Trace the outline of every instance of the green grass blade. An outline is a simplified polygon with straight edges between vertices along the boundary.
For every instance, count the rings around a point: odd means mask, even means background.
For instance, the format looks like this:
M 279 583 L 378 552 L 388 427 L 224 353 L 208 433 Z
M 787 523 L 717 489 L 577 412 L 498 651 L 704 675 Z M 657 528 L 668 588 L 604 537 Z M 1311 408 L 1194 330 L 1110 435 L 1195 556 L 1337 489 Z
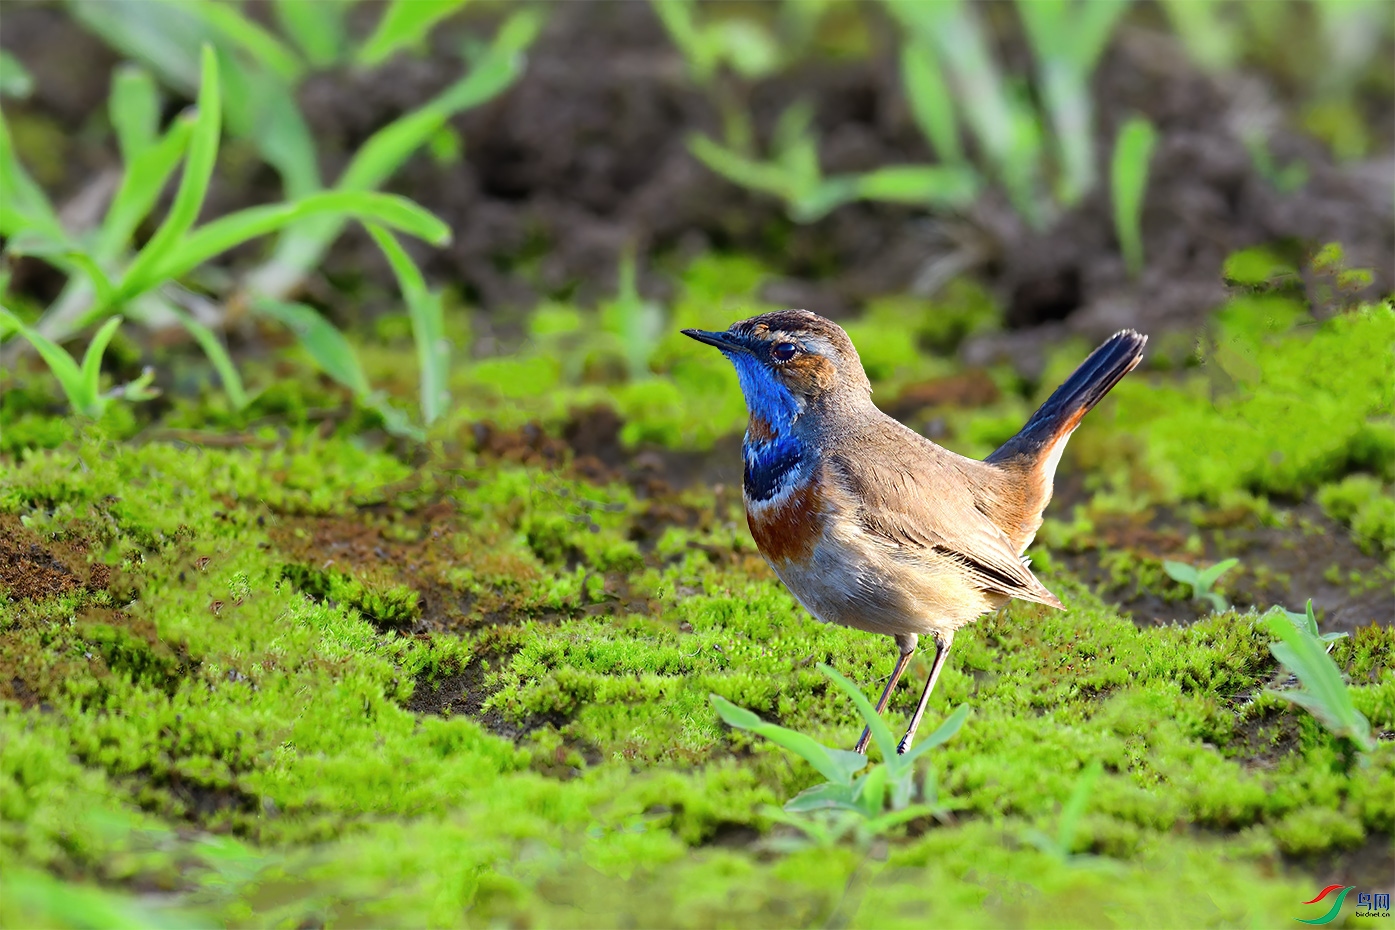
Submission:
M 1066 206 L 1073 206 L 1094 187 L 1096 182 L 1093 124 L 1093 103 L 1086 77 L 1073 70 L 1068 63 L 1048 57 L 1039 62 L 1039 78 L 1046 112 L 1050 120 L 1060 166 L 1060 173 L 1055 186 L 1058 199 Z
M 287 326 L 295 335 L 315 363 L 324 373 L 349 390 L 360 400 L 367 400 L 372 390 L 352 347 L 341 332 L 312 308 L 303 304 L 261 298 L 252 303 L 256 311 Z
M 1164 560 L 1163 567 L 1166 574 L 1175 581 L 1192 587 L 1196 590 L 1198 582 L 1198 572 L 1194 567 L 1188 564 L 1170 560 Z
M 936 57 L 933 44 L 919 35 L 911 35 L 903 44 L 900 61 L 902 76 L 914 120 L 942 162 L 956 164 L 964 161 L 964 154 L 953 102 L 953 96 Z
M 980 189 L 978 175 L 969 167 L 928 165 L 891 165 L 858 176 L 857 187 L 859 195 L 868 200 L 919 205 L 961 208 L 970 205 L 978 196 Z
M 1371 739 L 1369 721 L 1356 709 L 1340 671 L 1319 638 L 1294 625 L 1287 617 L 1275 614 L 1267 619 L 1269 630 L 1281 641 L 1271 643 L 1270 648 L 1276 659 L 1297 676 L 1302 687 L 1301 691 L 1280 691 L 1269 689 L 1264 692 L 1302 706 L 1334 734 L 1347 737 L 1363 750 L 1370 751 L 1375 747 Z
M 154 79 L 146 69 L 134 65 L 123 64 L 114 72 L 109 100 L 109 117 L 116 134 L 123 162 L 128 165 L 135 161 L 150 147 L 155 144 L 159 136 L 160 100 Z
M 101 362 L 107 347 L 122 322 L 121 316 L 112 316 L 102 325 L 89 343 L 84 355 L 81 367 L 84 397 L 91 403 L 95 404 L 100 395 L 100 373 Z
M 907 765 L 914 763 L 921 755 L 951 739 L 961 729 L 969 714 L 970 710 L 969 705 L 961 705 L 933 732 L 924 738 L 902 757 Z
M 880 835 L 897 826 L 922 817 L 934 816 L 938 810 L 933 806 L 925 804 L 916 804 L 897 810 L 890 811 L 877 817 L 869 819 L 865 825 L 866 830 L 874 835 Z
M 372 67 L 385 61 L 403 48 L 421 41 L 430 31 L 432 27 L 464 6 L 469 0 L 391 0 L 373 33 L 360 48 L 356 59 L 361 66 Z
M 47 196 L 28 174 L 18 160 L 6 120 L 0 111 L 0 235 L 10 236 L 31 226 L 50 239 L 66 243 L 69 238 Z
M 1091 0 L 1087 3 L 1039 2 L 1032 0 L 1019 0 L 1018 5 L 1037 62 L 1043 100 L 1054 130 L 1061 172 L 1057 187 L 1060 200 L 1068 206 L 1077 202 L 1096 185 L 1094 103 L 1090 85 L 1092 74 L 1122 15 L 1126 12 L 1130 0 Z
M 70 0 L 65 6 L 70 15 L 127 57 L 140 61 L 151 67 L 165 84 L 190 93 L 197 90 L 200 72 L 200 50 L 202 43 L 211 39 L 210 31 L 202 20 L 175 6 L 146 0 L 103 0 L 97 3 L 86 0 Z
M 0 306 L 0 322 L 27 340 L 35 349 L 57 379 L 73 409 L 81 415 L 94 417 L 100 414 L 100 410 L 93 411 L 94 403 L 99 399 L 87 397 L 82 371 L 75 360 L 61 347 L 26 325 L 16 316 L 6 308 Z
M 1133 0 L 1090 0 L 1090 2 L 1076 4 L 1071 30 L 1076 64 L 1087 77 L 1092 74 L 1123 16 L 1127 11 Z
M 84 272 L 92 283 L 96 296 L 94 304 L 89 312 L 102 310 L 111 306 L 115 296 L 115 288 L 112 282 L 94 259 L 86 253 L 74 250 L 64 254 L 66 259 Z
M 887 7 L 915 38 L 929 42 L 951 79 L 963 118 L 1018 211 L 1035 226 L 1041 226 L 1045 218 L 1037 202 L 1036 181 L 1039 170 L 1041 136 L 1034 111 L 1025 92 L 1013 92 L 1005 83 L 979 17 L 979 5 L 957 0 L 923 4 L 900 3 L 888 0 Z
M 1239 564 L 1239 558 L 1231 558 L 1222 561 L 1203 570 L 1198 573 L 1198 583 L 1203 589 L 1208 590 L 1215 585 L 1219 578 Z
M 1141 218 L 1146 192 L 1150 162 L 1156 142 L 1156 133 L 1150 122 L 1141 117 L 1133 117 L 1121 127 L 1115 146 L 1111 168 L 1111 188 L 1116 233 L 1130 274 L 1136 278 L 1142 272 L 1144 257 Z
M 1161 0 L 1161 4 L 1175 32 L 1180 38 L 1193 62 L 1211 72 L 1226 70 L 1234 65 L 1243 50 L 1239 30 L 1230 23 L 1223 9 L 1226 4 L 1221 0 Z
M 306 67 L 299 55 L 275 35 L 247 16 L 234 4 L 209 0 L 175 0 L 176 4 L 202 20 L 215 32 L 225 38 L 230 45 L 241 50 L 284 83 L 293 85 L 303 77 Z
M 345 20 L 346 4 L 339 0 L 275 0 L 273 7 L 274 16 L 284 32 L 296 42 L 312 66 L 321 69 L 329 68 L 341 60 L 348 45 Z
M 158 202 L 161 193 L 186 151 L 196 120 L 193 113 L 180 115 L 159 142 L 145 150 L 134 160 L 126 163 L 121 182 L 99 230 L 93 251 L 99 261 L 113 261 L 126 249 L 136 229 Z
M 792 813 L 803 813 L 817 810 L 836 809 L 856 809 L 853 799 L 853 790 L 851 786 L 830 781 L 819 784 L 806 789 L 785 804 L 782 810 Z
M 697 23 L 695 4 L 690 0 L 653 0 L 651 7 L 664 26 L 670 38 L 679 49 L 694 81 L 701 85 L 706 84 L 712 77 L 717 67 L 720 54 L 720 44 L 712 39 Z
M 1091 761 L 1083 770 L 1062 810 L 1055 841 L 1057 849 L 1062 857 L 1070 855 L 1079 827 L 1080 822 L 1087 808 L 1093 790 L 1102 773 L 1102 763 L 1097 759 Z
M 326 214 L 335 214 L 343 218 L 377 222 L 437 245 L 450 241 L 450 230 L 442 221 L 407 199 L 395 195 L 356 191 L 326 191 L 309 195 L 294 202 L 248 208 L 210 222 L 194 231 L 163 264 L 155 270 L 158 280 L 176 279 L 215 256 L 247 241 L 276 231 L 306 218 Z M 134 296 L 135 291 L 124 291 L 123 298 Z
M 366 228 L 389 261 L 407 305 L 417 351 L 420 374 L 420 402 L 423 421 L 430 427 L 449 407 L 448 375 L 449 371 L 449 346 L 445 338 L 442 301 L 440 295 L 429 291 L 420 271 L 393 234 L 373 223 L 366 223 Z
M 169 213 L 124 275 L 120 290 L 125 298 L 149 289 L 159 281 L 158 269 L 180 250 L 186 235 L 193 226 L 207 193 L 217 155 L 221 130 L 221 94 L 219 86 L 217 56 L 211 45 L 204 45 L 202 53 L 202 79 L 197 102 L 197 114 L 179 186 Z
M 243 66 L 235 56 L 220 50 L 219 59 L 228 129 L 237 135 L 251 140 L 261 155 L 281 176 L 286 198 L 299 197 L 322 189 L 316 146 L 310 130 L 296 102 L 294 85 L 284 82 L 269 71 Z
M 422 146 L 428 144 L 453 114 L 483 103 L 505 90 L 522 73 L 524 50 L 532 43 L 543 23 L 540 14 L 533 9 L 515 12 L 501 28 L 493 43 L 470 73 L 417 110 L 407 114 L 375 133 L 356 153 L 335 187 L 340 190 L 369 190 L 376 189 Z M 255 293 L 284 294 L 319 262 L 326 248 L 342 230 L 343 221 L 328 217 L 299 224 L 279 241 L 272 259 L 249 275 L 249 289 Z
M 542 24 L 541 15 L 532 9 L 513 13 L 489 49 L 468 75 L 416 110 L 407 114 L 375 133 L 356 153 L 336 186 L 348 190 L 374 189 L 395 173 L 409 157 L 428 142 L 450 116 L 488 101 L 506 89 L 523 72 L 521 53 L 531 44 Z
M 788 206 L 788 212 L 796 222 L 807 223 L 816 221 L 838 207 L 858 199 L 860 175 L 840 175 L 824 179 L 810 190 L 801 192 Z
M 800 100 L 786 108 L 777 119 L 772 136 L 772 151 L 775 161 L 784 172 L 794 190 L 805 191 L 820 183 L 821 175 L 817 152 L 817 140 L 812 129 L 814 111 L 810 100 Z
M 850 696 L 870 729 L 873 741 L 881 749 L 884 760 L 889 762 L 898 758 L 897 751 L 897 742 L 890 729 L 872 704 L 855 684 L 830 666 L 821 663 L 817 668 L 838 687 Z
M 885 807 L 891 767 L 885 764 L 872 767 L 867 774 L 857 780 L 853 794 L 853 799 L 860 813 L 866 818 L 871 818 L 880 814 Z
M 200 346 L 218 374 L 224 389 L 235 410 L 243 410 L 250 401 L 239 374 L 226 348 L 215 332 L 196 319 L 189 313 L 181 308 L 171 306 L 171 310 L 184 328 Z
M 866 766 L 866 759 L 862 755 L 828 748 L 806 735 L 762 720 L 752 712 L 736 705 L 718 695 L 712 694 L 711 700 L 715 710 L 728 725 L 755 733 L 800 756 L 829 781 L 842 785 L 849 784 L 854 773 Z
M 701 133 L 696 133 L 688 137 L 688 148 L 693 155 L 711 170 L 739 186 L 775 196 L 787 202 L 792 202 L 802 196 L 797 181 L 784 166 L 772 162 L 761 162 L 751 159 L 723 146 Z

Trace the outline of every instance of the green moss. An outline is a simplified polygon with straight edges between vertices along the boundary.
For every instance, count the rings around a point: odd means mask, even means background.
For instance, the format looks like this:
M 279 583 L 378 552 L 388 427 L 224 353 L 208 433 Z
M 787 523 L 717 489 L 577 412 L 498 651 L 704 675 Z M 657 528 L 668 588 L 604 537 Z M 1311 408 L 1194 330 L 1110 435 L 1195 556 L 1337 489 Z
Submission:
M 1335 520 L 1349 526 L 1362 548 L 1367 551 L 1395 551 L 1395 497 L 1390 489 L 1374 476 L 1357 474 L 1348 476 L 1338 483 L 1325 486 L 1319 490 L 1317 498 L 1326 513 Z
M 1388 426 L 1380 420 L 1394 405 L 1395 361 L 1387 347 L 1395 343 L 1395 311 L 1386 303 L 1288 330 L 1301 311 L 1281 298 L 1251 297 L 1234 300 L 1220 318 L 1218 340 L 1205 354 L 1203 370 L 1178 386 L 1133 376 L 1116 388 L 1115 436 L 1106 437 L 1101 429 L 1084 435 L 1078 445 L 1088 465 L 1118 468 L 1120 441 L 1142 446 L 1142 465 L 1165 497 L 1188 497 L 1216 501 L 1233 489 L 1298 496 L 1356 467 L 1384 472 L 1392 467 Z
M 1149 526 L 1155 508 L 1173 501 L 1182 553 L 1195 556 L 1234 522 L 1298 533 L 1265 494 L 1316 495 L 1333 517 L 1379 531 L 1395 460 L 1389 406 L 1391 311 L 1379 307 L 1313 324 L 1298 306 L 1260 293 L 1229 305 L 1203 353 L 1166 374 L 1136 372 L 1081 426 L 1065 470 L 1084 477 L 1089 502 L 1069 514 L 1057 506 L 1032 551 L 1035 567 L 1068 610 L 1015 604 L 962 630 L 928 709 L 928 726 L 968 703 L 969 724 L 925 762 L 954 817 L 897 828 L 877 857 L 849 845 L 811 849 L 769 812 L 819 776 L 767 742 L 724 727 L 709 703 L 713 692 L 832 745 L 851 745 L 859 732 L 854 706 L 815 669 L 827 661 L 875 693 L 895 656 L 889 639 L 815 623 L 757 556 L 734 497 L 593 484 L 545 466 L 492 461 L 468 452 L 475 419 L 556 429 L 578 407 L 607 402 L 623 414 L 623 442 L 699 448 L 742 428 L 745 409 L 728 363 L 675 332 L 682 326 L 714 328 L 759 311 L 759 267 L 714 257 L 690 265 L 644 376 L 636 378 L 594 310 L 555 303 L 536 314 L 517 357 L 461 362 L 451 376 L 458 407 L 423 449 L 376 448 L 370 422 L 320 379 L 270 378 L 251 413 L 235 414 L 208 398 L 177 402 L 164 428 L 241 430 L 245 448 L 199 448 L 186 441 L 121 442 L 134 420 L 83 426 L 53 417 L 41 388 L 6 399 L 0 509 L 55 558 L 110 566 L 110 577 L 33 600 L 0 591 L 0 923 L 93 925 L 366 923 L 371 925 L 594 924 L 883 926 L 1126 923 L 1227 926 L 1288 921 L 1313 881 L 1287 877 L 1279 855 L 1327 856 L 1395 831 L 1395 767 L 1389 740 L 1361 756 L 1299 709 L 1264 693 L 1278 672 L 1255 613 L 1225 610 L 1186 627 L 1138 627 L 1068 572 L 1069 555 L 1092 552 L 1116 591 L 1187 596 L 1161 573 L 1161 551 L 1108 544 L 1111 520 Z M 937 353 L 996 322 L 987 298 L 963 292 L 935 302 L 885 301 L 852 326 L 882 392 L 953 370 Z M 1055 351 L 1039 384 L 994 370 L 1001 398 L 984 409 L 945 413 L 950 445 L 980 456 L 1010 435 L 1090 347 L 1079 343 Z M 1371 625 L 1333 647 L 1357 706 L 1379 733 L 1395 729 L 1395 637 Z M 1102 869 L 1034 850 L 1030 831 L 1053 833 L 1082 770 L 1104 763 L 1072 849 L 1106 857 Z M 406 343 L 364 353 L 376 384 L 414 391 Z M 931 660 L 927 644 L 890 700 L 889 724 L 904 725 Z M 331 431 L 319 426 L 328 409 L 349 411 Z M 179 904 L 152 912 L 150 888 Z
M 87 444 L 33 455 L 8 470 L 0 508 L 24 515 L 46 507 L 45 538 L 104 541 L 94 551 L 125 565 L 134 594 L 122 617 L 99 613 L 110 593 L 1 605 L 0 664 L 28 690 L 0 703 L 0 863 L 123 886 L 156 884 L 190 892 L 214 921 L 270 919 L 258 887 L 285 882 L 275 918 L 459 923 L 460 914 L 548 920 L 588 905 L 616 920 L 682 909 L 683 919 L 826 919 L 859 862 L 844 849 L 812 858 L 704 846 L 732 829 L 771 830 L 765 811 L 817 777 L 772 747 L 722 727 L 707 700 L 715 692 L 834 744 L 856 738 L 855 710 L 813 667 L 828 660 L 872 689 L 893 658 L 889 640 L 812 622 L 766 571 L 731 518 L 702 493 L 683 500 L 704 515 L 687 529 L 668 528 L 648 555 L 632 541 L 648 507 L 624 487 L 598 487 L 531 469 L 466 459 L 416 475 L 395 459 L 340 439 L 296 441 L 284 449 L 197 451 L 159 444 L 109 445 L 96 434 Z M 1019 604 L 962 632 L 930 707 L 932 722 L 965 701 L 975 709 L 967 728 L 934 758 L 942 798 L 959 810 L 957 823 L 896 841 L 858 907 L 857 923 L 898 924 L 901 905 L 950 918 L 1017 883 L 1038 891 L 1013 903 L 1030 923 L 1082 894 L 1130 911 L 1210 879 L 1209 856 L 1238 856 L 1237 870 L 1265 868 L 1274 849 L 1336 849 L 1389 826 L 1388 764 L 1342 767 L 1333 740 L 1317 725 L 1303 731 L 1304 752 L 1269 770 L 1250 768 L 1232 700 L 1263 688 L 1274 667 L 1251 615 L 1223 613 L 1186 629 L 1136 629 L 1063 575 L 1047 576 L 1072 609 L 1062 613 Z M 387 629 L 415 615 L 416 592 L 347 562 L 291 569 L 272 537 L 317 513 L 322 528 L 371 519 L 359 507 L 405 506 L 445 489 L 457 503 L 454 518 L 415 532 L 404 519 L 381 538 L 441 553 L 441 589 L 471 596 L 460 638 L 406 639 Z M 1030 827 L 1050 829 L 1082 766 L 1098 757 L 1107 765 L 1081 830 L 1080 847 L 1117 857 L 1130 891 L 1054 864 L 1012 839 Z M 1379 727 L 1391 714 L 1390 639 L 1363 634 L 1341 649 L 1363 709 Z M 488 655 L 456 705 L 473 716 L 413 715 L 408 703 Z M 1249 873 L 1246 884 L 1215 899 L 1235 912 L 1294 897 L 1287 885 Z M 189 824 L 234 836 L 218 859 L 180 833 Z M 1179 840 L 1178 823 L 1246 831 L 1242 840 Z M 93 891 L 84 908 L 137 908 L 127 892 Z M 892 697 L 892 724 L 902 722 L 916 699 L 914 676 Z M 17 913 L 54 921 L 58 905 L 27 896 Z M 919 891 L 929 861 L 950 896 Z M 490 611 L 503 611 L 504 626 L 469 626 Z M 972 844 L 976 860 L 943 853 Z M 624 608 L 610 588 L 624 579 Z

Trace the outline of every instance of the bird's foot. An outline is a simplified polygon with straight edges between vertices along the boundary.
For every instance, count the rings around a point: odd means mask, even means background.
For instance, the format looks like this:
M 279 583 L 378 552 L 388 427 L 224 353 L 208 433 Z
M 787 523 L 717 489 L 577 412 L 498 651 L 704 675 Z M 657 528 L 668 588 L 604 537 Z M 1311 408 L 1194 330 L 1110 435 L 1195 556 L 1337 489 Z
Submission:
M 852 751 L 859 754 L 866 755 L 871 737 L 870 727 L 864 729 L 864 732 Z

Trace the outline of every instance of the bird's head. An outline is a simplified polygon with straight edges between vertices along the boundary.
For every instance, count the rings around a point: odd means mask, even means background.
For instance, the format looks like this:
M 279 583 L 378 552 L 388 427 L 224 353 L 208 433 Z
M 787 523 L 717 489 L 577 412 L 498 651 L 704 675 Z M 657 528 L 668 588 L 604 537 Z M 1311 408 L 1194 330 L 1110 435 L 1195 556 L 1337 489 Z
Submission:
M 734 324 L 725 331 L 717 332 L 688 329 L 683 334 L 720 349 L 735 367 L 750 413 L 777 428 L 787 425 L 811 406 L 832 398 L 845 396 L 865 400 L 872 390 L 852 342 L 840 326 L 816 314 L 801 310 L 783 310 L 760 315 Z

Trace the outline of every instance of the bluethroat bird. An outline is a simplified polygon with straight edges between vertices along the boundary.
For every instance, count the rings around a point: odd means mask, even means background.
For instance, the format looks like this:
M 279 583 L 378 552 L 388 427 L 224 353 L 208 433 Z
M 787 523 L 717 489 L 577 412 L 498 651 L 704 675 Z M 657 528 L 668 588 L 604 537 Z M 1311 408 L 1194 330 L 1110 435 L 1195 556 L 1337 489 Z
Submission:
M 1061 602 L 1033 575 L 1023 554 L 1042 524 L 1042 512 L 1052 496 L 1054 473 L 1068 439 L 1086 414 L 1140 361 L 1147 336 L 1124 329 L 1099 346 L 1031 417 L 1021 431 L 982 461 L 965 458 L 937 445 L 880 411 L 871 401 L 871 387 L 851 340 L 837 324 L 807 311 L 787 310 L 758 315 L 718 332 L 687 329 L 684 334 L 719 349 L 734 366 L 750 415 L 743 445 L 745 504 L 749 528 L 760 552 L 797 600 L 818 619 L 893 637 L 900 653 L 875 709 L 882 714 L 922 635 L 931 635 L 937 649 L 926 685 L 898 751 L 908 751 L 957 630 L 1014 598 L 1063 609 Z M 866 753 L 871 730 L 865 730 L 854 751 Z

